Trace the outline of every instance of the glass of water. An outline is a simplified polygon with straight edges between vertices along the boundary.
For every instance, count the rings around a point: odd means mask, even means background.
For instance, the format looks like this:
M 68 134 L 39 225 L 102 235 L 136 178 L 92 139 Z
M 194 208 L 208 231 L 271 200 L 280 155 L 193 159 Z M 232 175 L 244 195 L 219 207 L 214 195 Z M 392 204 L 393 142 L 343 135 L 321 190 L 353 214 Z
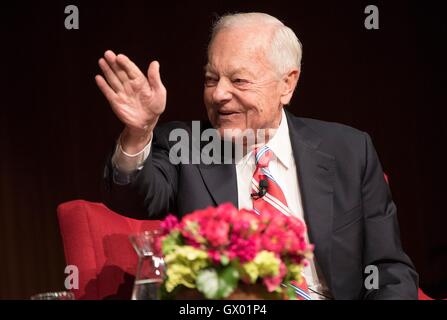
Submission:
M 62 291 L 58 292 L 51 292 L 41 293 L 34 295 L 29 298 L 32 300 L 75 300 L 75 297 L 73 293 L 68 291 Z
M 156 243 L 160 236 L 159 231 L 152 230 L 154 231 L 145 231 L 141 233 L 129 235 L 129 238 L 138 256 L 138 263 L 132 295 L 132 300 L 160 300 L 160 288 L 165 276 L 165 264 L 161 254 L 157 249 Z

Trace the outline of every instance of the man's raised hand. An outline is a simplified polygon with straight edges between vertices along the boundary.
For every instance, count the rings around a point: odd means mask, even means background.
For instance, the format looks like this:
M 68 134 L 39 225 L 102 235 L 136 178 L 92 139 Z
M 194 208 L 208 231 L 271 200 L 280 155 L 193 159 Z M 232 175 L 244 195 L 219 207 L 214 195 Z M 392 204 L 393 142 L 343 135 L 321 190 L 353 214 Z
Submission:
M 104 58 L 99 59 L 99 65 L 105 77 L 98 75 L 95 78 L 97 84 L 100 89 L 109 102 L 114 112 L 117 116 L 126 126 L 122 136 L 122 144 L 127 144 L 130 153 L 133 149 L 137 149 L 141 147 L 138 142 L 145 143 L 151 138 L 153 128 L 155 127 L 159 117 L 164 110 L 166 105 L 166 90 L 160 79 L 159 64 L 157 61 L 153 61 L 148 67 L 147 78 L 134 63 L 129 58 L 122 54 L 115 55 L 112 51 L 109 50 L 104 53 Z

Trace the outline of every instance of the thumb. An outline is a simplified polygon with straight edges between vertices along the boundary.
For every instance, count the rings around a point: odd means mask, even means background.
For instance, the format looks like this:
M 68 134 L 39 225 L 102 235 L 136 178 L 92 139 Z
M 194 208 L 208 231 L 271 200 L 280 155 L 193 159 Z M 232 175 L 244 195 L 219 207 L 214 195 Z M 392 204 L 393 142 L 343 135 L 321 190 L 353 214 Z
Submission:
M 159 89 L 163 87 L 163 85 L 161 81 L 159 70 L 160 69 L 160 65 L 158 61 L 152 61 L 149 66 L 148 69 L 147 73 L 149 84 L 153 89 Z

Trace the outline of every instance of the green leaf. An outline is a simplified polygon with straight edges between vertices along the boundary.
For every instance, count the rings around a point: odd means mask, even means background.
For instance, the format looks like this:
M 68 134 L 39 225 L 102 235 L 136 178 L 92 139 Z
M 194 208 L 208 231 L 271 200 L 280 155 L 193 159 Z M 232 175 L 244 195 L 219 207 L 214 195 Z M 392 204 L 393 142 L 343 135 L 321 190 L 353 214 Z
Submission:
M 219 279 L 217 271 L 214 269 L 205 269 L 198 272 L 196 280 L 196 285 L 198 290 L 204 294 L 207 299 L 219 299 Z
M 237 286 L 239 279 L 239 273 L 235 267 L 231 266 L 227 266 L 219 272 L 218 276 L 219 280 L 219 287 L 218 294 L 219 298 L 226 298 L 233 293 Z

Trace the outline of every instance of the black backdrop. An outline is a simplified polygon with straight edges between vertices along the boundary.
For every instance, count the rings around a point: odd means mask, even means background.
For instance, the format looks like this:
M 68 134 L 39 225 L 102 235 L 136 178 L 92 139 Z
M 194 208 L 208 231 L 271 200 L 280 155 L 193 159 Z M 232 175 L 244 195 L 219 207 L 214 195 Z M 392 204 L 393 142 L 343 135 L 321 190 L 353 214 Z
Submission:
M 296 31 L 304 46 L 302 76 L 290 110 L 297 115 L 344 123 L 368 132 L 372 137 L 390 181 L 398 211 L 404 248 L 413 260 L 421 276 L 421 287 L 436 297 L 447 296 L 447 246 L 445 205 L 445 129 L 442 109 L 446 107 L 446 31 L 445 12 L 439 2 L 373 1 L 120 1 L 73 1 L 2 2 L 1 16 L 0 181 L 0 298 L 26 298 L 37 292 L 63 289 L 64 258 L 55 210 L 58 204 L 73 199 L 100 201 L 99 187 L 104 159 L 122 128 L 95 85 L 94 76 L 99 71 L 97 60 L 107 48 L 126 54 L 145 70 L 151 59 L 160 60 L 162 78 L 168 90 L 168 105 L 161 121 L 198 119 L 206 117 L 202 102 L 202 70 L 211 21 L 216 15 L 229 12 L 262 11 L 276 16 Z M 367 4 L 377 4 L 380 15 L 380 30 L 365 30 L 364 10 Z M 64 8 L 70 4 L 78 5 L 80 15 L 80 30 L 66 30 Z

